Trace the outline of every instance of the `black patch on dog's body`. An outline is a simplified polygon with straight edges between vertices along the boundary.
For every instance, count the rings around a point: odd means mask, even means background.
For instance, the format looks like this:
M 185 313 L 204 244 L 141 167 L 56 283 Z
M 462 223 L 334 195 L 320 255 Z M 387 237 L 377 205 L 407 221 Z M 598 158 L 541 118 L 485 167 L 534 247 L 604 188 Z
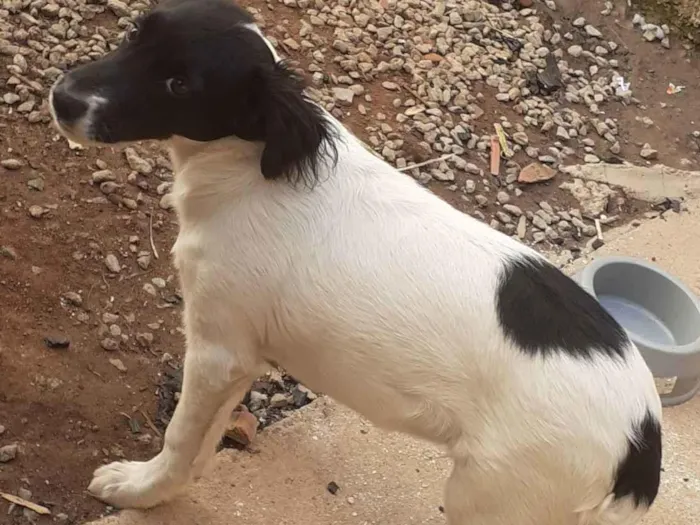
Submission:
M 616 499 L 632 496 L 637 506 L 643 505 L 649 507 L 654 501 L 659 491 L 662 456 L 662 433 L 659 421 L 652 414 L 648 414 L 635 430 L 636 439 L 630 440 L 628 452 L 618 467 L 613 490 Z
M 95 109 L 87 138 L 102 143 L 129 142 L 151 139 L 162 140 L 177 135 L 198 141 L 209 141 L 232 136 L 248 141 L 265 143 L 261 161 L 261 172 L 266 179 L 302 180 L 312 183 L 317 180 L 320 159 L 337 160 L 333 130 L 321 108 L 304 97 L 302 81 L 282 64 L 275 63 L 273 55 L 261 36 L 252 27 L 253 17 L 229 0 L 165 0 L 140 20 L 119 48 L 103 58 L 70 71 L 54 90 L 54 110 L 60 123 L 69 129 L 79 121 L 70 99 L 96 95 L 107 101 Z
M 500 323 L 506 335 L 526 353 L 533 356 L 546 356 L 561 352 L 577 358 L 589 359 L 600 353 L 613 357 L 624 357 L 628 339 L 622 328 L 595 299 L 564 274 L 546 261 L 533 256 L 524 255 L 507 261 L 501 276 L 501 281 L 497 291 L 497 312 Z

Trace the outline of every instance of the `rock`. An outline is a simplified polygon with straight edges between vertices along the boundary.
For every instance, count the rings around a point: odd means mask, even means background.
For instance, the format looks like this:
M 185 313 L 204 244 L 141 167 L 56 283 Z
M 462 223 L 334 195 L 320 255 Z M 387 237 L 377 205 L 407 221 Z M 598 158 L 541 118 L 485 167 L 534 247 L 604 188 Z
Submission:
M 512 137 L 513 141 L 517 144 L 521 145 L 522 146 L 527 146 L 529 143 L 529 139 L 528 135 L 524 132 L 517 132 L 512 135 Z
M 346 106 L 350 106 L 352 105 L 355 94 L 352 89 L 341 87 L 333 87 L 333 94 L 336 101 L 342 105 Z
M 143 175 L 149 174 L 153 171 L 153 167 L 148 161 L 144 159 L 138 154 L 134 148 L 128 147 L 123 150 L 128 164 L 131 169 Z
M 29 215 L 33 218 L 38 219 L 44 216 L 48 211 L 41 206 L 37 205 L 33 205 L 28 208 L 28 211 Z
M 45 183 L 43 179 L 39 177 L 38 178 L 30 179 L 27 183 L 28 187 L 36 191 L 44 191 L 45 187 Z
M 653 149 L 647 142 L 642 148 L 640 152 L 641 157 L 647 160 L 654 160 L 658 158 L 658 151 Z
M 115 255 L 111 253 L 106 256 L 104 261 L 105 265 L 110 272 L 115 273 L 120 273 L 121 269 L 121 265 L 120 265 L 119 261 Z
M 104 169 L 93 172 L 92 177 L 92 182 L 97 185 L 107 182 L 116 180 L 116 178 L 112 171 L 108 169 Z
M 174 199 L 171 193 L 166 193 L 166 194 L 162 196 L 159 202 L 159 207 L 164 210 L 171 210 L 174 206 Z
M 46 337 L 45 336 L 44 341 L 47 347 L 51 349 L 67 349 L 70 345 L 70 341 L 67 337 L 60 335 L 50 335 Z
M 585 182 L 580 179 L 575 179 L 571 182 L 565 182 L 559 187 L 570 192 L 578 200 L 581 205 L 583 215 L 592 218 L 596 218 L 606 211 L 609 200 L 615 193 L 611 188 L 604 184 L 589 181 Z
M 117 351 L 119 348 L 119 343 L 117 340 L 110 338 L 104 338 L 100 343 L 101 347 L 105 350 L 110 352 Z
M 510 201 L 510 197 L 507 192 L 503 191 L 499 191 L 497 194 L 497 199 L 499 203 L 504 204 L 508 203 Z
M 16 260 L 18 257 L 17 251 L 11 246 L 7 245 L 3 245 L 1 246 L 0 247 L 0 256 L 13 260 Z
M 130 15 L 130 11 L 128 5 L 120 0 L 107 0 L 107 7 L 118 17 L 127 17 Z
M 129 370 L 127 368 L 121 360 L 117 358 L 113 358 L 109 359 L 109 361 L 116 369 L 123 373 L 125 373 Z
M 255 439 L 259 423 L 257 417 L 253 414 L 244 410 L 240 410 L 232 413 L 229 423 L 225 431 L 224 436 L 238 444 L 245 447 L 250 445 Z
M 283 408 L 289 405 L 290 400 L 287 395 L 279 393 L 274 394 L 270 400 L 270 407 L 275 408 Z
M 515 205 L 511 204 L 503 204 L 503 209 L 507 211 L 509 213 L 514 216 L 519 217 L 523 215 L 523 212 L 521 208 Z
M 18 159 L 13 158 L 3 159 L 5 160 L 0 161 L 0 166 L 8 170 L 18 170 L 24 166 L 24 162 Z
M 137 258 L 137 263 L 139 267 L 143 270 L 148 270 L 152 261 L 152 255 L 147 252 L 140 252 Z
M 556 133 L 557 138 L 564 140 L 569 140 L 570 138 L 569 134 L 563 126 L 558 126 Z
M 525 238 L 526 234 L 527 222 L 525 215 L 521 215 L 518 221 L 516 232 L 517 236 L 521 240 Z
M 602 38 L 602 33 L 595 27 L 589 24 L 585 26 L 585 30 L 588 36 L 596 38 Z
M 600 158 L 593 154 L 586 154 L 584 157 L 584 162 L 587 163 L 598 163 L 600 162 Z
M 7 445 L 0 448 L 0 463 L 5 463 L 9 462 L 13 460 L 17 457 L 18 451 L 18 444 L 13 444 Z
M 567 51 L 570 56 L 574 57 L 578 57 L 582 54 L 583 50 L 582 46 L 578 45 L 573 45 L 569 47 Z
M 535 183 L 550 180 L 555 177 L 556 171 L 550 167 L 537 162 L 535 162 L 530 164 L 521 170 L 518 177 L 518 181 L 522 183 Z

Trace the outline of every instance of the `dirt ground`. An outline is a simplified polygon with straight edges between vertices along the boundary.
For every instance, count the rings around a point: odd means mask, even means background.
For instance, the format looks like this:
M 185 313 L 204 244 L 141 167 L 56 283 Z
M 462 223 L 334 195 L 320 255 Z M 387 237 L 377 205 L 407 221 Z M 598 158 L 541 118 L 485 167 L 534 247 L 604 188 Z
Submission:
M 147 459 L 159 450 L 162 425 L 158 418 L 158 391 L 165 370 L 177 368 L 185 345 L 179 326 L 181 309 L 177 280 L 168 255 L 178 230 L 174 214 L 159 207 L 158 185 L 168 181 L 167 162 L 148 176 L 138 176 L 142 184 L 131 193 L 141 193 L 136 211 L 109 201 L 91 181 L 92 174 L 106 164 L 122 181 L 130 173 L 121 150 L 114 148 L 71 150 L 48 124 L 30 124 L 0 105 L 0 158 L 20 158 L 25 165 L 16 170 L 0 169 L 0 447 L 14 442 L 20 446 L 15 460 L 0 464 L 0 491 L 16 494 L 23 488 L 30 491 L 32 500 L 48 507 L 66 523 L 79 523 L 108 512 L 104 505 L 90 498 L 85 491 L 93 470 L 102 463 L 120 458 Z M 626 76 L 644 107 L 612 105 L 609 110 L 624 132 L 621 157 L 639 163 L 639 147 L 646 142 L 653 144 L 663 162 L 679 168 L 684 157 L 698 167 L 698 142 L 691 135 L 700 125 L 689 116 L 700 118 L 700 63 L 676 41 L 669 51 L 641 40 L 639 33 L 612 18 L 599 16 L 603 2 L 583 2 L 577 11 L 557 15 L 584 16 L 628 49 Z M 552 185 L 523 187 L 525 202 L 565 203 L 572 198 Z M 26 523 L 28 519 L 47 524 L 51 519 L 23 513 L 19 508 L 8 514 L 8 504 L 0 499 L 0 524 Z M 275 23 L 267 31 L 282 38 L 278 27 L 296 23 L 297 11 L 275 6 Z M 430 187 L 460 209 L 473 211 L 446 183 L 432 183 Z M 485 127 L 504 112 L 504 106 L 494 101 L 485 105 Z M 348 125 L 362 137 L 370 117 L 348 120 Z M 106 255 L 114 254 L 125 268 L 117 274 L 105 266 Z M 669 82 L 688 86 L 684 92 L 670 97 L 665 90 Z M 145 270 L 136 263 L 139 252 L 151 253 L 152 260 Z M 12 58 L 0 55 L 0 85 L 8 78 L 4 67 Z M 155 159 L 162 154 L 155 145 L 145 144 L 140 149 Z M 106 337 L 119 341 L 119 349 L 107 350 L 101 346 Z M 637 203 L 625 212 L 627 218 L 648 210 Z M 649 129 L 636 120 L 642 113 L 656 123 Z M 41 206 L 44 214 L 37 219 L 29 214 L 30 206 Z M 250 0 L 241 2 L 268 12 L 266 3 Z M 375 105 L 391 113 L 390 103 Z M 154 295 L 143 289 L 148 282 Z

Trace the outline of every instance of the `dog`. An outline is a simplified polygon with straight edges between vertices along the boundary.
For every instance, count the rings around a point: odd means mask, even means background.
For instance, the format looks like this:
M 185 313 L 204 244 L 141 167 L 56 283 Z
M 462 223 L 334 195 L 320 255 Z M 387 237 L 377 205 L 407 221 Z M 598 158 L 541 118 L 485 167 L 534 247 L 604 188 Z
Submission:
M 172 192 L 180 229 L 172 251 L 183 293 L 186 348 L 182 394 L 158 455 L 145 462 L 118 462 L 97 468 L 88 490 L 103 501 L 121 508 L 148 508 L 171 500 L 198 476 L 215 451 L 230 413 L 261 374 L 276 362 L 309 387 L 325 393 L 386 429 L 404 432 L 443 446 L 454 462 L 447 484 L 444 505 L 448 525 L 634 525 L 647 513 L 659 490 L 662 450 L 661 405 L 650 370 L 620 325 L 590 296 L 535 251 L 459 211 L 370 152 L 339 121 L 305 95 L 303 82 L 286 66 L 247 11 L 228 0 L 164 0 L 126 32 L 122 45 L 105 57 L 67 72 L 51 89 L 49 102 L 54 122 L 64 136 L 82 144 L 115 144 L 154 139 L 167 142 L 176 176 Z

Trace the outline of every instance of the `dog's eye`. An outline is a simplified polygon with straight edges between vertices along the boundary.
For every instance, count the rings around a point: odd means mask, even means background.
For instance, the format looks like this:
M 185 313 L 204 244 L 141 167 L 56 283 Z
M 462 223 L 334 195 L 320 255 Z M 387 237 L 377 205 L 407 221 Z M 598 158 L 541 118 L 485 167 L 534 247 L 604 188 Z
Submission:
M 189 92 L 189 88 L 185 79 L 181 77 L 174 77 L 166 80 L 166 86 L 169 92 L 170 93 L 175 96 L 180 97 L 187 95 Z

